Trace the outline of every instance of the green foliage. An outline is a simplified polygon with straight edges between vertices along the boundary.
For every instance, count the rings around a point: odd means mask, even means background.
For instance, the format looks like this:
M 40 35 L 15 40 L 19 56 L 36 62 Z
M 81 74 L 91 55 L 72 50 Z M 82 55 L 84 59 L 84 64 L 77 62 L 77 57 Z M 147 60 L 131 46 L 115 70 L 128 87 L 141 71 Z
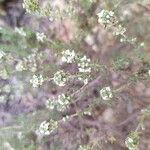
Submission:
M 20 115 L 13 118 L 16 120 L 15 123 L 12 124 L 14 125 L 2 127 L 0 129 L 0 149 L 4 149 L 4 145 L 5 143 L 9 143 L 13 149 L 14 148 L 16 150 L 40 150 L 40 147 L 41 143 L 38 143 L 37 137 L 35 133 L 34 133 L 37 128 L 37 127 L 41 121 L 45 118 L 51 117 L 50 116 L 51 114 L 44 110 L 42 111 L 38 111 L 25 116 L 24 115 Z
M 132 62 L 131 59 L 130 59 L 124 55 L 119 55 L 121 56 L 117 56 L 114 61 L 113 64 L 115 69 L 118 70 L 125 70 L 129 68 Z
M 80 0 L 80 4 L 83 9 L 88 10 L 89 9 L 91 5 L 94 0 Z
M 28 29 L 25 29 L 26 35 L 24 36 L 21 35 L 12 29 L 7 27 L 1 27 L 0 32 L 0 41 L 1 39 L 0 49 L 6 52 L 11 52 L 12 54 L 14 53 L 18 55 L 24 57 L 22 56 L 27 56 L 30 52 L 31 51 L 27 49 L 29 48 L 30 50 L 31 48 L 36 47 L 37 44 L 35 38 L 36 40 L 35 36 L 35 33 L 32 31 Z

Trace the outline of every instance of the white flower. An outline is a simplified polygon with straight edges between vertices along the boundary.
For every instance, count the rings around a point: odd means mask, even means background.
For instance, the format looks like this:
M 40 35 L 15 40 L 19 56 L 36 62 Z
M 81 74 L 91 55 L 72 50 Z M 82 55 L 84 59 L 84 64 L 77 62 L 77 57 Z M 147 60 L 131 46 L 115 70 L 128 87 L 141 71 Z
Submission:
M 87 146 L 80 145 L 78 149 L 79 150 L 89 150 L 91 149 Z
M 62 55 L 62 61 L 68 63 L 72 63 L 73 62 L 75 57 L 75 53 L 73 49 L 72 51 L 68 49 L 68 50 L 62 52 L 63 57 Z
M 36 76 L 38 75 L 33 75 L 32 80 L 31 78 L 30 82 L 33 86 L 34 88 L 38 87 L 38 86 L 43 84 L 44 80 L 42 76 L 43 75 L 40 75 Z
M 37 68 L 37 64 L 36 63 L 30 64 L 32 63 L 28 64 L 28 68 L 29 67 L 31 72 L 36 72 Z
M 1 59 L 7 54 L 5 52 L 1 51 L 0 52 L 0 59 Z
M 85 68 L 87 69 L 83 68 L 80 67 L 79 70 L 79 72 L 83 72 L 81 73 L 86 72 L 91 72 L 91 68 Z
M 17 71 L 21 71 L 25 70 L 24 66 L 22 61 L 18 62 L 18 64 L 16 65 L 16 69 Z
M 133 133 L 127 137 L 125 141 L 125 143 L 126 147 L 130 150 L 137 150 L 137 149 L 139 142 L 139 137 L 137 133 Z
M 9 75 L 6 69 L 4 68 L 5 69 L 1 69 L 0 72 L 0 77 L 3 79 L 8 79 L 9 77 Z
M 82 73 L 87 72 L 91 72 L 90 61 L 90 59 L 85 56 L 81 57 L 83 58 L 78 58 L 78 64 L 77 64 L 79 68 L 78 67 L 80 73 L 81 71 Z
M 129 137 L 128 140 L 129 143 L 132 143 L 133 141 L 133 139 Z
M 6 99 L 7 99 L 5 95 L 0 95 L 0 104 L 2 101 L 2 103 L 6 101 Z
M 113 11 L 103 10 L 101 12 L 97 14 L 98 16 L 98 22 L 106 25 L 108 24 L 112 24 L 111 23 L 114 17 L 114 12 Z
M 123 37 L 122 39 L 121 37 L 120 42 L 125 42 L 126 41 Z
M 92 115 L 90 111 L 84 111 L 83 114 L 86 115 Z
M 150 77 L 150 70 L 148 70 L 148 73 Z
M 11 90 L 11 86 L 9 85 L 5 85 L 3 88 L 3 90 L 7 93 L 9 93 Z
M 15 32 L 23 36 L 26 36 L 26 34 L 23 29 L 24 28 L 19 28 L 15 27 Z
M 131 40 L 132 42 L 136 42 L 137 40 L 137 38 L 132 38 Z
M 88 83 L 88 79 L 86 77 L 85 79 L 81 77 L 78 77 L 78 80 L 83 81 L 85 85 Z
M 49 129 L 50 123 L 46 121 L 43 121 L 40 125 L 39 130 L 38 130 L 40 134 L 45 135 L 49 135 L 50 133 Z
M 70 97 L 65 95 L 66 94 L 62 94 L 57 97 L 58 98 L 48 99 L 46 102 L 46 107 L 50 109 L 54 109 L 55 108 L 60 111 L 62 111 L 66 109 L 69 103 L 71 98 Z
M 53 98 L 51 99 L 46 100 L 46 107 L 49 109 L 54 109 L 57 105 L 57 101 Z
M 118 25 L 115 29 L 115 30 L 113 34 L 116 35 L 123 35 L 126 31 L 127 30 L 123 27 L 121 26 L 123 25 Z
M 100 90 L 100 94 L 103 100 L 110 100 L 113 96 L 112 92 L 110 87 L 105 87 Z
M 50 22 L 54 21 L 54 18 L 53 17 L 49 17 L 49 21 L 52 21 Z
M 143 42 L 139 44 L 141 45 L 139 46 L 144 47 L 145 43 Z
M 43 33 L 41 33 L 37 32 L 36 35 L 37 40 L 40 42 L 44 42 L 45 38 L 46 40 L 46 35 Z
M 65 75 L 64 71 L 60 70 L 61 71 L 57 71 L 54 75 L 53 80 L 54 81 L 56 85 L 60 86 L 64 86 L 67 80 L 66 73 Z
M 62 118 L 62 121 L 67 122 L 65 121 L 69 120 L 70 116 L 66 116 Z
M 68 106 L 70 102 L 71 97 L 70 99 L 70 97 L 65 95 L 66 94 L 62 94 L 58 96 L 57 101 L 57 107 L 56 105 L 57 109 L 57 110 L 62 111 L 64 111 Z
M 58 103 L 61 105 L 68 105 L 71 98 L 68 96 L 64 94 L 62 94 L 58 96 Z
M 40 125 L 39 129 L 38 129 L 37 133 L 41 135 L 50 135 L 50 133 L 52 133 L 56 128 L 57 130 L 58 125 L 58 122 L 51 119 L 48 121 L 43 121 Z

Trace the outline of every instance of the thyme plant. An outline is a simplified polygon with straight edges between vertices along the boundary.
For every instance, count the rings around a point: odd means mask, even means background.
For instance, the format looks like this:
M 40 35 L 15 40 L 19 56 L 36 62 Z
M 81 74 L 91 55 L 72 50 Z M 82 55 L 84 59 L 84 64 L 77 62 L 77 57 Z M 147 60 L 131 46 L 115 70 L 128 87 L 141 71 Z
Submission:
M 73 118 L 79 118 L 79 124 L 83 132 L 83 123 L 82 119 L 86 117 L 92 117 L 93 113 L 92 111 L 99 105 L 105 104 L 106 106 L 112 108 L 115 104 L 122 91 L 135 85 L 136 82 L 143 80 L 148 82 L 150 78 L 150 65 L 141 50 L 144 48 L 144 41 L 140 41 L 135 37 L 129 36 L 127 33 L 128 28 L 126 26 L 117 15 L 116 8 L 112 7 L 106 9 L 97 7 L 95 6 L 100 2 L 97 0 L 79 0 L 63 1 L 63 7 L 60 6 L 50 1 L 24 0 L 23 3 L 23 7 L 26 11 L 26 13 L 32 14 L 40 18 L 48 18 L 50 22 L 51 22 L 68 18 L 76 22 L 77 29 L 76 40 L 67 44 L 57 39 L 51 39 L 47 33 L 26 28 L 15 28 L 15 30 L 8 29 L 4 27 L 0 27 L 0 32 L 2 35 L 2 44 L 0 54 L 0 61 L 2 68 L 0 75 L 3 80 L 13 76 L 16 73 L 28 73 L 27 77 L 28 85 L 34 89 L 42 89 L 44 85 L 48 85 L 62 89 L 63 92 L 55 96 L 46 97 L 45 107 L 51 112 L 59 114 L 59 117 L 51 117 L 44 120 L 36 126 L 37 128 L 35 131 L 37 137 L 47 137 L 48 140 L 51 135 L 59 133 L 62 124 L 64 124 Z M 132 47 L 134 50 L 130 58 L 118 54 L 117 59 L 114 59 L 110 65 L 104 64 L 100 61 L 96 61 L 87 54 L 81 52 L 78 44 L 85 38 L 88 33 L 88 29 L 94 26 L 95 23 L 100 26 L 122 44 Z M 144 127 L 144 120 L 149 117 L 149 106 L 139 113 L 139 122 L 136 129 L 132 131 L 124 140 L 124 145 L 130 150 L 136 150 L 139 145 L 140 135 Z M 135 59 L 140 62 L 141 67 L 128 76 L 125 83 L 124 83 L 119 87 L 113 87 L 113 85 L 101 82 L 101 78 L 110 78 L 111 71 L 119 71 L 126 72 Z M 89 101 L 87 105 L 80 108 L 78 105 L 82 102 L 85 97 L 89 96 L 95 85 L 98 96 L 91 101 Z M 81 138 L 78 142 L 76 149 L 81 150 L 89 150 L 94 149 L 94 142 L 84 143 Z M 43 63 L 49 59 L 46 53 L 43 49 L 49 49 L 49 51 L 53 53 L 53 57 L 59 62 L 50 67 Z M 71 72 L 63 68 L 66 66 L 75 67 L 75 71 Z M 73 86 L 75 82 L 79 82 L 81 86 L 77 88 Z M 15 42 L 15 38 L 11 41 L 9 38 L 13 36 L 20 40 Z M 70 109 L 73 104 L 74 108 L 73 113 L 69 113 Z M 111 135 L 111 142 L 117 140 Z M 93 14 L 90 14 L 90 10 L 94 8 L 95 9 Z M 15 64 L 15 69 L 11 62 L 10 58 L 12 58 L 13 63 Z M 1 95 L 0 102 L 4 99 Z M 86 19 L 82 21 L 84 14 Z M 16 53 L 11 53 L 11 49 Z M 46 5 L 42 5 L 45 1 Z M 8 46 L 5 42 L 9 42 Z M 23 51 L 21 53 L 17 51 Z M 79 38 L 78 33 L 81 37 Z

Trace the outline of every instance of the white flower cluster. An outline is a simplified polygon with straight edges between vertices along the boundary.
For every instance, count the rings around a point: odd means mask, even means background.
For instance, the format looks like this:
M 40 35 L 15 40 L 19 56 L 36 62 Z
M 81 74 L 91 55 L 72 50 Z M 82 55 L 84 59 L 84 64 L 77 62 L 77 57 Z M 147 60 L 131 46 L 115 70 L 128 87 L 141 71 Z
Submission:
M 34 53 L 24 58 L 22 59 L 24 60 L 21 60 L 17 63 L 16 68 L 17 71 L 30 70 L 31 72 L 35 72 L 37 69 L 37 61 L 38 63 L 42 61 L 42 59 L 41 59 L 43 55 L 41 54 L 43 53 Z
M 24 64 L 30 71 L 35 72 L 37 69 L 37 62 L 40 62 L 41 61 L 42 53 L 34 53 L 28 56 L 28 57 L 23 60 Z
M 58 71 L 54 74 L 53 80 L 56 85 L 60 86 L 64 86 L 67 80 L 67 76 L 65 72 L 62 70 Z
M 24 28 L 20 28 L 16 27 L 15 30 L 15 32 L 23 36 L 26 36 L 26 32 L 22 29 Z
M 7 54 L 5 52 L 0 50 L 0 60 Z
M 146 115 L 144 116 L 150 115 L 150 107 L 146 108 L 145 108 L 141 110 L 142 115 Z
M 66 94 L 62 94 L 60 95 L 56 98 L 52 99 L 48 99 L 46 102 L 46 107 L 50 109 L 54 109 L 55 108 L 60 111 L 64 111 L 67 107 L 70 102 L 71 98 L 71 97 L 64 95 Z
M 49 109 L 53 109 L 57 107 L 57 100 L 54 98 L 50 98 L 46 100 L 46 107 Z
M 90 59 L 85 56 L 81 57 L 80 55 L 76 55 L 76 54 L 73 49 L 72 51 L 68 49 L 62 52 L 63 57 L 62 55 L 62 61 L 68 63 L 73 63 L 73 62 L 77 63 L 77 64 L 79 68 L 79 72 L 83 73 L 86 72 L 91 72 L 90 61 Z
M 0 103 L 4 103 L 6 100 L 7 99 L 5 95 L 0 95 Z
M 56 128 L 57 130 L 58 124 L 58 122 L 51 119 L 52 120 L 47 121 L 43 121 L 40 125 L 39 129 L 38 129 L 37 133 L 41 135 L 50 135 L 50 133 L 52 133 Z
M 126 36 L 125 36 L 121 38 L 120 41 L 121 42 L 127 42 L 133 44 L 135 44 L 137 42 L 137 38 L 129 38 Z
M 24 9 L 27 9 L 25 10 L 29 13 L 35 12 L 38 12 L 39 8 L 39 0 L 23 0 L 23 5 L 22 5 Z
M 84 111 L 83 114 L 86 115 L 92 115 L 92 113 L 91 112 L 87 110 L 88 111 Z
M 16 70 L 18 71 L 22 71 L 26 69 L 25 68 L 23 62 L 24 61 L 19 61 L 16 66 Z
M 105 87 L 100 90 L 100 94 L 103 100 L 109 100 L 113 98 L 113 95 L 110 87 Z
M 84 84 L 86 85 L 88 82 L 88 78 L 78 77 L 78 80 L 83 81 Z
M 38 33 L 36 33 L 36 37 L 39 43 L 40 42 L 44 42 L 45 38 L 46 40 L 46 35 L 43 33 L 36 32 Z
M 119 24 L 115 29 L 116 30 L 112 33 L 117 36 L 119 35 L 123 35 L 126 31 L 127 30 L 123 27 L 121 27 L 123 26 Z
M 73 63 L 76 55 L 73 49 L 72 51 L 68 49 L 62 52 L 62 62 L 71 63 Z
M 139 136 L 136 134 L 132 134 L 126 138 L 125 143 L 126 147 L 130 150 L 137 150 L 137 149 L 139 142 Z
M 70 63 L 74 63 L 73 62 L 77 64 L 78 68 L 78 71 L 81 73 L 89 73 L 91 72 L 91 68 L 90 64 L 91 60 L 85 56 L 81 56 L 81 55 L 75 53 L 74 50 L 70 50 L 68 49 L 62 52 L 62 62 Z M 79 75 L 78 80 L 85 82 L 83 83 L 86 84 L 88 83 L 88 79 L 82 76 L 80 76 Z
M 10 93 L 11 91 L 11 86 L 8 84 L 4 85 L 6 86 L 2 86 L 4 87 L 0 89 L 0 92 L 5 91 L 3 92 Z
M 79 71 L 79 72 L 84 73 L 91 72 L 90 61 L 90 59 L 85 56 L 81 57 L 83 58 L 78 58 L 78 65 L 77 63 Z
M 50 123 L 46 121 L 43 121 L 40 125 L 39 130 L 38 130 L 40 134 L 45 135 L 49 135 L 50 133 L 49 129 Z
M 106 25 L 111 24 L 114 19 L 114 12 L 113 11 L 105 10 L 103 9 L 100 13 L 96 14 L 98 15 L 98 22 L 103 24 Z
M 9 75 L 6 69 L 7 68 L 4 68 L 0 70 L 0 77 L 3 79 L 8 79 L 9 77 Z
M 30 79 L 30 82 L 34 88 L 35 88 L 43 84 L 44 80 L 42 76 L 43 75 L 40 75 L 36 76 L 38 75 L 33 75 L 32 79 Z
M 78 149 L 79 150 L 89 150 L 91 149 L 87 146 L 80 145 Z

